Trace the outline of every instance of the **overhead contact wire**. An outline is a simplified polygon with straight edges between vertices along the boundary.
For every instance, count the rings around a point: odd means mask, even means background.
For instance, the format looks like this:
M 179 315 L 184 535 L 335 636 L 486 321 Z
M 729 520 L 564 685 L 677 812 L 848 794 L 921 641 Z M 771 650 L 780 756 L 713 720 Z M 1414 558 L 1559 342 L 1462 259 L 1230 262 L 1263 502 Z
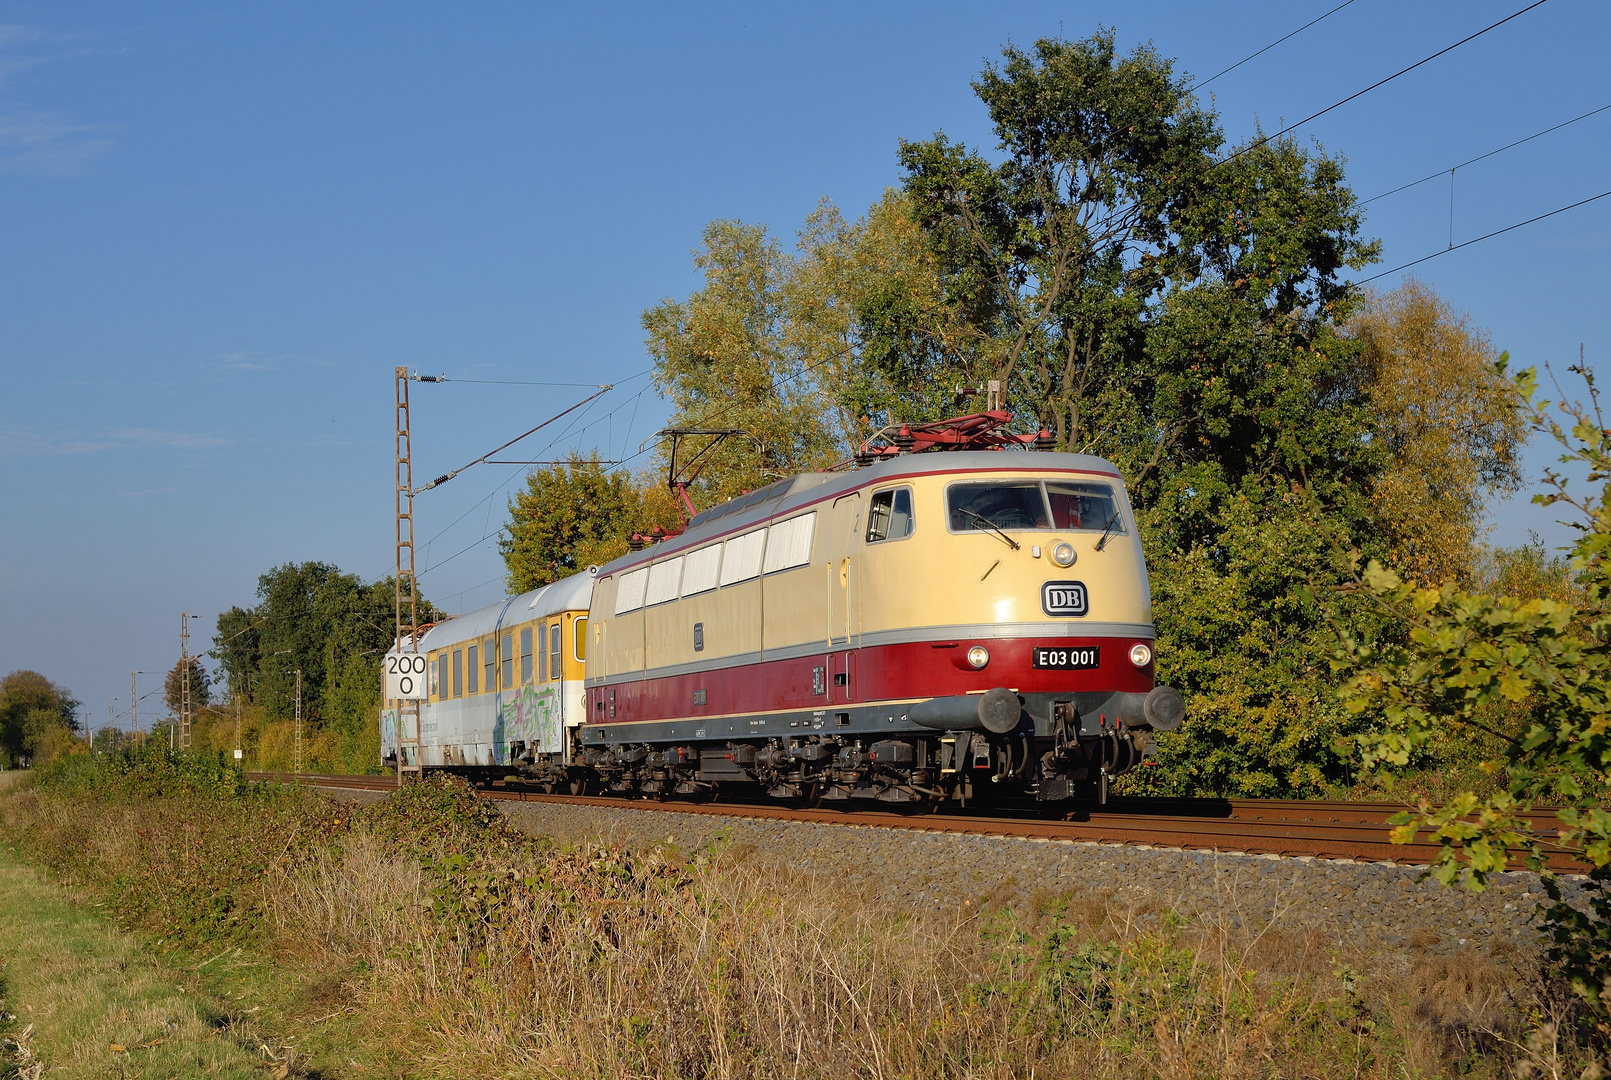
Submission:
M 1222 165 L 1254 149 L 1291 132 L 1368 93 L 1468 43 L 1542 5 L 1549 0 L 1535 0 L 1531 4 L 1492 24 L 1334 103 L 1270 135 L 1261 137 L 1215 164 Z
M 1494 231 L 1414 260 L 1355 282 L 1362 285 L 1420 264 L 1435 258 L 1532 224 L 1610 196 L 1611 190 L 1604 192 Z

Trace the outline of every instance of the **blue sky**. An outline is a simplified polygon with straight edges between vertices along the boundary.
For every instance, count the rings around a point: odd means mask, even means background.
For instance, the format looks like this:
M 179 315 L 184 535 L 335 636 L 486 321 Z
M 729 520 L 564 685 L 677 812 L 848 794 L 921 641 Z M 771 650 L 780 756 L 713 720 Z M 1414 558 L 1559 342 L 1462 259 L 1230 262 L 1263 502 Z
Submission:
M 120 4 L 0 2 L 0 672 L 29 666 L 70 687 L 98 726 L 113 695 L 126 716 L 130 670 L 163 671 L 175 661 L 180 610 L 202 614 L 195 640 L 208 641 L 217 611 L 252 600 L 257 575 L 276 563 L 319 558 L 371 578 L 390 569 L 392 367 L 399 364 L 467 379 L 619 385 L 572 424 L 528 445 L 535 458 L 576 446 L 620 458 L 657 427 L 665 408 L 645 387 L 640 311 L 698 285 L 688 256 L 704 223 L 720 216 L 765 223 L 787 238 L 823 195 L 854 216 L 896 179 L 895 143 L 939 131 L 988 146 L 988 123 L 967 83 L 1004 43 L 1113 26 L 1126 47 L 1145 40 L 1203 79 L 1334 6 L 1336 2 L 714 5 Z M 1611 39 L 1611 8 L 1583 0 L 1556 0 L 1305 127 L 1300 134 L 1345 157 L 1356 193 L 1369 197 L 1611 102 L 1603 42 Z M 1518 364 L 1565 364 L 1602 354 L 1611 198 L 1422 265 L 1417 273 L 1491 332 Z M 1302 118 L 1522 7 L 1525 3 L 1360 0 L 1209 86 L 1231 139 Z M 1455 243 L 1610 188 L 1611 111 L 1458 172 L 1452 213 Z M 481 466 L 417 501 L 423 591 L 450 610 L 468 610 L 501 595 L 502 568 L 493 538 L 521 469 Z M 588 388 L 460 382 L 414 388 L 417 471 L 429 477 L 456 466 L 588 394 Z M 1450 237 L 1450 186 L 1445 178 L 1369 204 L 1368 232 L 1385 240 L 1384 269 L 1446 247 Z M 1515 501 L 1493 508 L 1494 541 L 1565 540 L 1552 514 Z

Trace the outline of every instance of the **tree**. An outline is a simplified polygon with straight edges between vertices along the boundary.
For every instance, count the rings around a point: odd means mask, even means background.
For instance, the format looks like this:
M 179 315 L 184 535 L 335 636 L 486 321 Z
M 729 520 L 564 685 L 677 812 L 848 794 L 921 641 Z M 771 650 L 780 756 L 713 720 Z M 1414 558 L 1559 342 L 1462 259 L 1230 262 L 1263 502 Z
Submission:
M 846 453 L 874 430 L 904 420 L 935 420 L 963 409 L 971 396 L 957 392 L 989 375 L 976 354 L 985 338 L 946 297 L 938 259 L 915 215 L 914 200 L 903 191 L 891 189 L 853 224 L 829 200 L 823 200 L 800 229 L 797 256 L 781 289 L 787 315 L 786 332 L 809 364 L 812 390 L 821 401 L 835 403 L 836 443 Z
M 1011 47 L 973 83 L 999 140 L 992 156 L 939 135 L 899 145 L 902 183 L 851 224 L 827 201 L 808 218 L 792 255 L 758 226 L 712 222 L 695 257 L 706 283 L 685 302 L 666 301 L 643 316 L 659 379 L 681 425 L 746 428 L 762 445 L 728 444 L 714 453 L 697 496 L 707 503 L 843 456 L 867 429 L 897 419 L 936 419 L 983 403 L 961 390 L 999 379 L 1022 428 L 1053 427 L 1062 448 L 1104 455 L 1120 467 L 1136 505 L 1154 592 L 1159 675 L 1187 695 L 1187 723 L 1159 739 L 1159 766 L 1127 777 L 1131 790 L 1181 794 L 1320 795 L 1349 785 L 1353 763 L 1337 744 L 1365 723 L 1339 705 L 1329 667 L 1333 619 L 1365 634 L 1382 619 L 1373 604 L 1331 594 L 1363 558 L 1389 558 L 1398 537 L 1427 536 L 1432 516 L 1383 512 L 1381 494 L 1434 450 L 1431 428 L 1390 401 L 1415 365 L 1355 315 L 1364 299 L 1340 275 L 1377 258 L 1339 160 L 1284 137 L 1225 147 L 1215 114 L 1198 103 L 1170 63 L 1145 46 L 1121 57 L 1106 30 L 1082 41 L 1040 40 L 1027 50 Z M 1478 491 L 1503 483 L 1508 417 L 1497 398 L 1494 408 L 1435 448 L 1449 461 L 1480 461 Z M 1416 378 L 1441 403 L 1482 396 L 1495 378 L 1492 363 L 1437 363 Z
M 382 655 L 394 645 L 395 585 L 390 577 L 368 584 L 330 564 L 308 562 L 278 566 L 258 578 L 258 603 L 250 608 L 233 607 L 220 615 L 213 650 L 227 675 L 231 692 L 262 706 L 271 719 L 289 719 L 295 711 L 296 671 L 302 670 L 303 718 L 315 724 L 330 722 L 350 731 L 373 721 L 367 713 L 369 703 L 378 704 Z M 426 624 L 440 617 L 432 603 L 420 597 L 419 620 Z M 346 678 L 360 683 L 351 694 L 342 689 Z
M 164 699 L 170 711 L 176 716 L 182 711 L 184 702 L 184 678 L 186 665 L 190 670 L 190 706 L 192 710 L 207 705 L 210 699 L 210 677 L 197 656 L 192 656 L 187 659 L 177 660 L 166 676 L 164 684 Z
M 9 767 L 36 759 L 41 748 L 53 748 L 65 738 L 69 742 L 79 731 L 79 723 L 76 716 L 80 703 L 65 690 L 38 673 L 30 670 L 17 670 L 0 679 L 0 766 Z
M 1386 454 L 1370 440 L 1369 390 L 1357 370 L 1358 344 L 1337 332 L 1355 300 L 1338 273 L 1374 259 L 1339 161 L 1286 140 L 1257 140 L 1227 151 L 1215 115 L 1196 101 L 1170 63 L 1145 46 L 1121 57 L 1107 30 L 1082 41 L 1040 40 L 1027 50 L 1011 47 L 973 83 L 999 139 L 994 160 L 941 136 L 900 145 L 904 189 L 928 238 L 946 305 L 973 331 L 957 375 L 1001 380 L 1010 405 L 1055 432 L 1063 448 L 1101 454 L 1120 466 L 1137 507 L 1154 588 L 1160 676 L 1183 689 L 1189 704 L 1186 725 L 1161 738 L 1159 765 L 1127 781 L 1134 791 L 1279 795 L 1323 791 L 1346 780 L 1347 762 L 1331 746 L 1350 720 L 1325 690 L 1330 636 L 1326 605 L 1303 600 L 1305 587 L 1348 575 L 1348 552 L 1384 550 L 1365 495 Z
M 1371 296 L 1348 323 L 1347 332 L 1360 343 L 1360 362 L 1369 384 L 1375 435 L 1391 453 L 1391 464 L 1373 480 L 1374 512 L 1389 534 L 1392 566 L 1419 582 L 1469 581 L 1474 568 L 1479 523 L 1487 499 L 1512 493 L 1520 484 L 1517 456 L 1527 428 L 1506 370 L 1507 356 L 1497 351 L 1485 334 L 1423 284 L 1412 279 L 1390 293 Z
M 1438 880 L 1480 891 L 1515 860 L 1540 873 L 1553 904 L 1546 914 L 1551 960 L 1606 1026 L 1611 1000 L 1611 811 L 1603 809 L 1611 789 L 1611 562 L 1611 437 L 1590 372 L 1574 368 L 1587 382 L 1589 405 L 1537 403 L 1530 422 L 1565 448 L 1561 461 L 1584 467 L 1597 489 L 1578 497 L 1553 470 L 1546 478 L 1549 489 L 1533 501 L 1576 509 L 1579 536 L 1571 554 L 1580 601 L 1463 591 L 1454 581 L 1432 586 L 1417 584 L 1372 561 L 1363 576 L 1362 589 L 1390 617 L 1382 632 L 1370 636 L 1342 634 L 1335 666 L 1349 677 L 1342 694 L 1350 710 L 1376 721 L 1357 739 L 1365 767 L 1380 770 L 1406 769 L 1448 732 L 1474 729 L 1489 735 L 1494 752 L 1484 765 L 1500 782 L 1487 792 L 1467 790 L 1435 807 L 1428 800 L 1397 819 L 1394 840 L 1407 843 L 1424 830 L 1442 845 L 1431 872 Z M 1573 853 L 1593 868 L 1578 906 L 1567 902 L 1544 861 L 1551 848 Z M 1559 805 L 1560 835 L 1550 837 L 1538 808 Z M 1514 380 L 1519 397 L 1531 399 L 1535 378 L 1529 369 Z
M 508 571 L 508 587 L 513 594 L 528 591 L 625 554 L 633 531 L 648 532 L 655 524 L 665 528 L 676 522 L 667 494 L 656 499 L 646 483 L 636 483 L 628 473 L 606 471 L 596 453 L 586 459 L 573 451 L 567 464 L 531 471 L 525 488 L 509 502 L 510 521 L 500 546 Z
M 830 409 L 811 376 L 826 359 L 808 352 L 792 329 L 786 288 L 795 264 L 763 227 L 718 220 L 706 226 L 694 265 L 704 272 L 705 284 L 685 301 L 665 300 L 642 314 L 647 346 L 655 361 L 655 385 L 673 404 L 669 427 L 738 429 L 745 433 L 714 448 L 695 488 L 700 503 L 707 506 L 796 473 L 824 467 L 841 456 Z

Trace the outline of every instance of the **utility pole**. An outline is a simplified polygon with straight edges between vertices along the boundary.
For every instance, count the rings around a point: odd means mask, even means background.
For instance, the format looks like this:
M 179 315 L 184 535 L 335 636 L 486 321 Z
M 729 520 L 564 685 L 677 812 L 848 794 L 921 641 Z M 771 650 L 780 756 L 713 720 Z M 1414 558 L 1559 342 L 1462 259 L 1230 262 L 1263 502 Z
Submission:
M 302 668 L 297 668 L 296 674 L 295 724 L 294 729 L 294 773 L 298 774 L 302 773 L 303 759 L 302 711 Z
M 396 648 L 400 654 L 404 651 L 417 652 L 418 616 L 414 542 L 410 412 L 409 407 L 409 375 L 406 365 L 395 367 L 396 408 L 396 489 L 395 493 L 396 531 L 395 611 L 396 619 Z M 400 784 L 405 772 L 419 774 L 421 770 L 420 707 L 417 700 L 394 700 L 397 719 L 397 779 Z
M 190 659 L 188 651 L 188 613 L 181 613 L 181 674 L 182 692 L 179 725 L 178 745 L 180 749 L 189 749 L 191 740 L 191 678 Z
M 242 760 L 243 754 L 241 744 L 241 691 L 235 687 L 232 678 L 231 683 L 231 695 L 234 700 L 235 710 L 235 737 L 234 760 L 239 764 Z
M 138 732 L 138 716 L 137 671 L 131 671 L 131 733 Z

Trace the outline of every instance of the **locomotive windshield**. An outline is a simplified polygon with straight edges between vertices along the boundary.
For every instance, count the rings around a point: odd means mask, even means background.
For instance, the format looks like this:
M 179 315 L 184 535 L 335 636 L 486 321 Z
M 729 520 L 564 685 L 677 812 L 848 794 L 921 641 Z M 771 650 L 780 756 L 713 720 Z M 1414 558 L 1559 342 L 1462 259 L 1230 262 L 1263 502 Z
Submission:
M 1039 481 L 1022 480 L 958 483 L 947 490 L 949 529 L 959 532 L 974 529 L 1092 531 L 1122 534 L 1125 530 L 1113 491 L 1107 484 L 1063 479 Z

